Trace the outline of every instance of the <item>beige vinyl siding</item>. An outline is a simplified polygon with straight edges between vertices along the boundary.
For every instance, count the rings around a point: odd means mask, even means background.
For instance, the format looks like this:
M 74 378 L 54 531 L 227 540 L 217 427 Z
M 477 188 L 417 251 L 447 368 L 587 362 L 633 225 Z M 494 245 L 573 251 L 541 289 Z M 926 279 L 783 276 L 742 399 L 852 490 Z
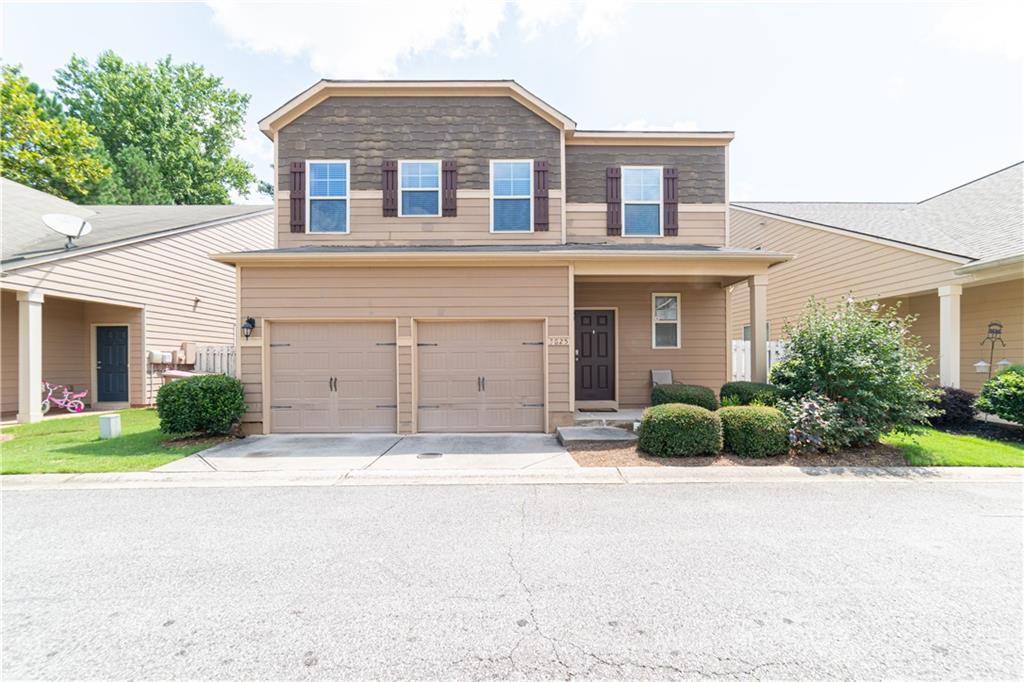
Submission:
M 278 247 L 285 248 L 310 244 L 327 245 L 370 246 L 419 244 L 424 245 L 438 245 L 481 244 L 490 245 L 513 244 L 561 244 L 561 198 L 549 197 L 549 230 L 545 232 L 490 233 L 490 201 L 485 190 L 472 190 L 472 196 L 458 196 L 457 217 L 383 217 L 381 192 L 363 191 L 351 197 L 349 234 L 323 233 L 291 233 L 290 228 L 290 192 L 278 192 L 277 225 Z
M 236 343 L 236 281 L 233 267 L 209 259 L 212 253 L 273 248 L 273 217 L 269 212 L 261 215 L 82 255 L 5 272 L 4 283 L 17 287 L 38 290 L 48 297 L 43 305 L 45 314 L 51 297 L 64 294 L 114 305 L 121 304 L 144 308 L 145 334 L 140 327 L 131 333 L 142 343 L 142 350 L 170 351 L 179 348 L 184 341 L 218 345 Z M 140 357 L 137 363 L 133 357 L 131 402 L 136 403 L 150 402 L 156 387 L 143 389 L 144 358 Z M 52 338 L 44 323 L 44 334 L 48 343 Z
M 650 372 L 654 369 L 671 369 L 676 382 L 708 386 L 717 392 L 726 379 L 725 290 L 716 285 L 704 287 L 675 283 L 615 283 L 577 282 L 575 289 L 575 308 L 617 308 L 618 392 L 620 407 L 642 407 L 650 404 Z M 652 294 L 657 293 L 680 293 L 680 349 L 652 349 Z
M 611 237 L 607 235 L 606 205 L 602 203 L 571 203 L 566 206 L 567 243 L 598 243 L 605 242 L 624 243 L 699 244 L 717 246 L 725 246 L 726 224 L 726 212 L 724 208 L 695 211 L 692 206 L 681 204 L 678 212 L 679 230 L 677 237 Z
M 804 226 L 734 209 L 731 214 L 730 246 L 796 254 L 794 260 L 772 267 L 768 273 L 768 315 L 771 339 L 779 339 L 785 321 L 797 319 L 811 296 L 830 301 L 852 293 L 856 298 L 885 298 L 927 291 L 950 281 L 957 262 L 843 234 Z M 742 339 L 742 327 L 749 323 L 749 292 L 745 283 L 733 287 L 731 338 Z
M 569 281 L 567 267 L 323 267 L 246 266 L 241 269 L 242 298 L 239 316 L 253 316 L 259 321 L 253 339 L 261 337 L 265 321 L 307 319 L 334 320 L 365 319 L 398 320 L 398 427 L 403 433 L 413 430 L 414 357 L 413 320 L 475 318 L 505 319 L 510 318 L 547 320 L 548 335 L 565 336 L 569 335 Z M 569 411 L 570 360 L 568 346 L 548 347 L 548 409 L 552 419 L 563 419 Z M 262 421 L 262 397 L 254 382 L 262 381 L 261 353 L 257 346 L 243 347 L 242 375 L 251 404 L 244 419 L 254 431 Z

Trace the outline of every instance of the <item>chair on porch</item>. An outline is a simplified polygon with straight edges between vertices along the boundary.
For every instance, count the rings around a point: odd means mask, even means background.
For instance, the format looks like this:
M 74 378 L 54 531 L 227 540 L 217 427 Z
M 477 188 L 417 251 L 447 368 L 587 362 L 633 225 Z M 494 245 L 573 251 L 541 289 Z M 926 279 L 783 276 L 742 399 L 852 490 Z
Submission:
M 653 369 L 651 373 L 652 386 L 654 386 L 674 383 L 673 380 L 672 370 L 668 369 Z

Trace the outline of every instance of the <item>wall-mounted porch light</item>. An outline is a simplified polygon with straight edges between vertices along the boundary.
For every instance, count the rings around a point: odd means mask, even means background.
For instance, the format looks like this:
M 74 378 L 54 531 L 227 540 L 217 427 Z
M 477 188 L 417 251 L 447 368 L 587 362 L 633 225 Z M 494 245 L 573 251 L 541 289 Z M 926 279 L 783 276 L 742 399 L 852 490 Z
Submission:
M 241 330 L 244 338 L 249 339 L 256 325 L 256 320 L 252 317 L 247 317 L 241 326 Z

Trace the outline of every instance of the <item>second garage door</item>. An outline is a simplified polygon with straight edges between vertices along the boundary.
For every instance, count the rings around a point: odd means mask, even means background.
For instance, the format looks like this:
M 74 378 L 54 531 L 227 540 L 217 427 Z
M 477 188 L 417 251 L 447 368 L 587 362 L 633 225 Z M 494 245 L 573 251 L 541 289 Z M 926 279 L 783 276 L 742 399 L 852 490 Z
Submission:
M 544 348 L 543 325 L 540 321 L 477 321 L 423 322 L 417 323 L 418 407 L 418 430 L 422 432 L 516 432 L 544 430 Z
M 394 321 L 381 322 L 273 322 L 270 326 L 271 431 L 279 433 L 350 432 L 394 432 L 396 428 L 396 354 Z

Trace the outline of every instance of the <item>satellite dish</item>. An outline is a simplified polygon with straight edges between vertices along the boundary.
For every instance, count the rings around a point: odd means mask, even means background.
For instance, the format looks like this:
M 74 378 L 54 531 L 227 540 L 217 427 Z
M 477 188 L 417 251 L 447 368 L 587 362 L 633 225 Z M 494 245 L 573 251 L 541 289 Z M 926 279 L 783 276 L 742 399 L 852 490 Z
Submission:
M 88 234 L 92 231 L 92 225 L 84 219 L 79 217 L 66 214 L 47 214 L 42 216 L 42 220 L 47 227 L 67 238 L 67 242 L 64 248 L 69 249 L 74 247 L 74 240 Z

